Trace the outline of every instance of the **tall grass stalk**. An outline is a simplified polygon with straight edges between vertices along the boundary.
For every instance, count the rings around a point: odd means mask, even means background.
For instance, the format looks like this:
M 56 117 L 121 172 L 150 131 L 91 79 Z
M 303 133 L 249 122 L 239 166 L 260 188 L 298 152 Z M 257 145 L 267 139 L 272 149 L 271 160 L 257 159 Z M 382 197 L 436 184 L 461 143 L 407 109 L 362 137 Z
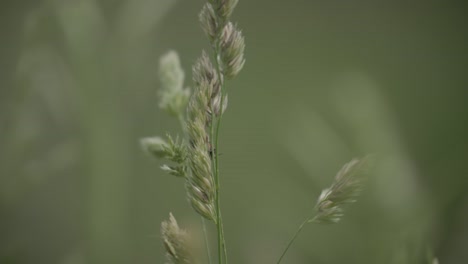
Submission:
M 343 215 L 344 210 L 343 206 L 350 203 L 354 203 L 361 192 L 363 187 L 364 177 L 368 172 L 372 158 L 368 156 L 362 159 L 355 159 L 344 165 L 340 171 L 337 174 L 334 181 L 330 187 L 323 190 L 317 201 L 313 214 L 305 219 L 289 241 L 278 259 L 277 264 L 281 263 L 287 252 L 303 229 L 308 223 L 334 224 L 339 222 Z
M 216 227 L 218 264 L 228 263 L 227 250 L 221 209 L 219 151 L 219 139 L 223 114 L 227 106 L 227 95 L 225 81 L 235 77 L 240 71 L 245 63 L 244 54 L 245 45 L 243 35 L 229 19 L 238 1 L 236 0 L 209 0 L 204 6 L 199 16 L 202 27 L 210 42 L 212 49 L 212 60 L 204 51 L 193 67 L 193 79 L 194 87 L 192 91 L 184 87 L 185 75 L 176 52 L 170 52 L 161 59 L 160 71 L 162 88 L 160 94 L 160 107 L 178 119 L 183 129 L 184 140 L 180 141 L 168 135 L 167 141 L 157 137 L 142 140 L 143 147 L 150 153 L 159 158 L 164 158 L 177 165 L 163 165 L 162 169 L 170 174 L 185 178 L 188 199 L 193 208 L 200 216 L 213 222 Z M 316 204 L 314 214 L 303 222 L 288 243 L 277 262 L 281 262 L 289 249 L 307 223 L 337 223 L 343 215 L 343 205 L 355 202 L 362 188 L 363 174 L 368 164 L 368 158 L 352 160 L 339 171 L 331 187 L 323 190 Z M 163 236 L 170 263 L 185 263 L 186 258 L 179 257 L 189 255 L 185 246 L 186 234 L 180 235 L 178 231 L 168 232 L 168 230 L 179 230 L 175 218 L 171 215 L 170 220 L 163 225 Z M 207 250 L 207 259 L 211 263 L 208 238 L 204 219 L 202 219 L 205 243 Z
M 217 223 L 218 245 L 218 256 L 224 254 L 225 262 L 227 264 L 227 252 L 224 234 L 223 220 L 221 215 L 220 196 L 219 165 L 219 133 L 223 112 L 222 110 L 218 119 L 213 118 L 211 125 L 211 138 L 214 139 L 214 144 L 212 147 L 213 165 L 214 169 L 215 189 L 215 200 Z M 214 58 L 216 62 L 216 69 L 218 76 L 222 76 L 222 70 L 220 66 L 219 59 L 219 47 L 216 47 L 214 53 Z M 224 100 L 224 93 L 225 87 L 224 82 L 221 82 L 221 88 L 220 86 L 221 94 L 221 106 L 223 106 Z M 218 263 L 222 263 L 220 258 Z
M 185 74 L 181 68 L 178 54 L 172 51 L 161 58 L 160 72 L 162 88 L 160 92 L 160 107 L 178 119 L 184 130 L 184 139 L 181 143 L 176 137 L 175 141 L 168 135 L 166 140 L 159 137 L 147 138 L 142 140 L 143 149 L 159 158 L 164 158 L 177 165 L 162 165 L 162 169 L 170 174 L 185 178 L 186 182 L 187 197 L 194 210 L 204 218 L 213 221 L 216 227 L 217 235 L 217 252 L 219 264 L 228 262 L 220 200 L 219 136 L 223 113 L 227 106 L 227 96 L 225 84 L 225 80 L 234 78 L 243 67 L 245 45 L 242 33 L 228 20 L 239 0 L 209 0 L 204 6 L 199 16 L 202 28 L 207 36 L 212 48 L 214 66 L 207 54 L 203 51 L 201 56 L 193 67 L 193 74 L 194 88 L 192 92 L 183 87 Z M 205 225 L 203 220 L 203 228 L 207 250 L 208 259 L 211 263 L 211 255 L 208 249 L 209 243 Z M 178 263 L 176 258 L 170 258 L 169 262 Z

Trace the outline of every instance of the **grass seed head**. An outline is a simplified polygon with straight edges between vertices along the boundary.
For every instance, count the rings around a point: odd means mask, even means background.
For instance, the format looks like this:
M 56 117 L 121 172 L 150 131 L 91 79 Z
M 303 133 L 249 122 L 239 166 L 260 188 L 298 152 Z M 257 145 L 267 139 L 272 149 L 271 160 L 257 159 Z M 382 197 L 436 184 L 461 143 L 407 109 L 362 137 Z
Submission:
M 159 72 L 161 84 L 161 89 L 159 92 L 160 99 L 159 106 L 164 110 L 172 115 L 177 116 L 182 114 L 186 107 L 190 94 L 189 89 L 183 89 L 185 74 L 180 64 L 180 60 L 176 51 L 170 51 L 161 57 L 160 62 Z
M 221 58 L 223 65 L 224 74 L 225 74 L 227 78 L 231 79 L 238 75 L 238 74 L 242 69 L 245 63 L 244 54 L 245 46 L 245 42 L 241 32 L 230 22 L 224 26 L 221 36 Z
M 369 157 L 362 159 L 354 159 L 343 166 L 341 170 L 337 174 L 330 188 L 324 189 L 319 197 L 316 205 L 317 213 L 316 217 L 310 221 L 320 223 L 336 223 L 340 221 L 343 216 L 344 211 L 343 206 L 349 203 L 354 203 L 362 190 L 365 177 L 368 172 L 370 164 L 370 158 Z
M 161 232 L 162 236 L 163 244 L 166 250 L 167 256 L 169 263 L 174 264 L 194 264 L 195 262 L 193 254 L 191 238 L 187 232 L 179 227 L 177 221 L 171 213 L 168 220 L 162 222 L 161 227 Z
M 229 19 L 238 3 L 238 0 L 209 0 L 210 2 L 213 6 L 215 10 L 216 14 L 219 19 L 223 21 L 227 21 Z
M 206 3 L 203 7 L 199 15 L 199 19 L 201 24 L 201 26 L 207 36 L 211 44 L 215 43 L 218 33 L 219 29 L 219 25 L 216 13 L 211 3 Z

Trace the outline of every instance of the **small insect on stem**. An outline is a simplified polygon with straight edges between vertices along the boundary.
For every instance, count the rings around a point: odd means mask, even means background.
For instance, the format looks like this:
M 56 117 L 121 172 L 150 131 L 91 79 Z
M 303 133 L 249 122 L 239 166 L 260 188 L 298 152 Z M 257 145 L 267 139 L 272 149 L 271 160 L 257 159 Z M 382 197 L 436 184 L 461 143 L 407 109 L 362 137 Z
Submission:
M 213 146 L 209 139 L 207 137 L 206 142 L 207 140 L 208 149 L 208 153 L 211 159 L 213 159 L 214 154 L 216 150 Z
M 211 158 L 213 158 L 214 154 L 216 150 L 216 149 L 213 148 L 212 150 L 211 145 L 210 148 L 208 152 Z

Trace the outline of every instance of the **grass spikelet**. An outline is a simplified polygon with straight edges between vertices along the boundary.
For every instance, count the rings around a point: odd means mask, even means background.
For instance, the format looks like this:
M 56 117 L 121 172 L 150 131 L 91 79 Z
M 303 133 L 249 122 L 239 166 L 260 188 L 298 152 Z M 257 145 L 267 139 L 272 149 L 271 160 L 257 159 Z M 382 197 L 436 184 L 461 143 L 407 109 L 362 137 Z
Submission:
M 211 3 L 207 3 L 203 6 L 202 10 L 199 15 L 199 19 L 201 24 L 201 26 L 208 38 L 210 42 L 210 43 L 214 43 L 217 37 L 219 29 L 219 27 L 216 14 L 212 4 Z
M 338 223 L 343 215 L 343 205 L 355 202 L 362 190 L 365 177 L 373 162 L 373 158 L 369 156 L 362 159 L 355 159 L 344 165 L 340 171 L 337 174 L 333 183 L 330 188 L 324 189 L 318 199 L 316 206 L 317 212 L 312 216 L 304 220 L 290 240 L 279 258 L 277 264 L 281 263 L 282 260 L 291 246 L 305 226 L 309 223 Z
M 211 94 L 209 98 L 214 98 L 220 93 L 221 85 L 221 81 L 206 52 L 203 50 L 201 57 L 197 61 L 193 68 L 193 78 L 194 82 L 197 87 L 206 86 L 206 93 Z
M 359 196 L 363 188 L 364 177 L 369 167 L 368 157 L 363 159 L 354 159 L 342 167 L 342 168 L 337 174 L 333 183 L 330 188 L 324 189 L 318 199 L 316 206 L 317 214 L 310 222 L 323 223 L 335 223 L 339 222 L 343 215 L 344 210 L 343 205 L 356 202 L 357 197 Z
M 157 158 L 162 159 L 166 159 L 177 164 L 177 166 L 170 166 L 165 164 L 161 168 L 162 170 L 172 175 L 180 177 L 186 177 L 186 169 L 187 149 L 185 143 L 178 138 L 177 136 L 175 140 L 169 135 L 167 135 L 167 141 L 159 137 L 153 137 L 145 138 L 141 139 L 140 143 L 144 151 Z
M 212 173 L 211 158 L 209 154 L 209 135 L 207 130 L 210 118 L 209 113 L 211 112 L 210 108 L 210 104 L 212 89 L 212 85 L 202 78 L 201 83 L 197 86 L 193 95 L 189 103 L 188 112 L 187 132 L 189 136 L 188 161 L 188 166 L 191 172 L 188 176 L 186 186 L 189 201 L 194 209 L 202 216 L 210 220 L 215 220 L 214 209 L 214 187 Z
M 155 136 L 157 137 L 151 137 L 143 138 L 140 140 L 140 144 L 143 150 L 147 153 L 157 158 L 163 158 L 168 154 L 167 150 L 169 147 L 168 143 L 160 137 Z
M 224 74 L 230 79 L 234 78 L 242 69 L 245 63 L 244 54 L 245 46 L 245 42 L 241 32 L 230 22 L 228 22 L 223 29 L 221 37 L 221 58 L 223 65 Z
M 224 21 L 228 20 L 236 6 L 237 6 L 239 0 L 210 0 L 210 1 L 213 5 L 217 15 L 221 21 Z
M 180 158 L 182 153 L 177 140 L 172 142 L 170 136 L 167 142 L 159 138 L 146 139 L 142 140 L 143 147 L 155 156 L 169 159 L 179 164 L 179 166 L 162 165 L 161 169 L 172 175 L 185 177 L 187 197 L 194 210 L 203 217 L 212 221 L 216 224 L 217 234 L 218 264 L 227 263 L 227 252 L 220 206 L 220 194 L 218 141 L 222 115 L 227 107 L 228 99 L 224 80 L 235 77 L 240 71 L 245 63 L 244 54 L 245 45 L 242 33 L 228 20 L 239 0 L 208 0 L 199 14 L 200 23 L 211 44 L 213 58 L 211 59 L 205 51 L 193 67 L 193 81 L 195 85 L 193 95 L 189 97 L 188 89 L 183 89 L 184 75 L 177 53 L 171 52 L 162 57 L 160 64 L 160 72 L 162 88 L 160 102 L 160 107 L 177 117 L 184 128 L 187 143 L 182 143 L 184 152 L 184 158 Z M 173 253 L 171 244 L 167 244 L 168 252 Z M 205 244 L 208 240 L 205 233 Z
M 184 230 L 179 227 L 177 221 L 171 213 L 168 220 L 162 222 L 161 227 L 161 231 L 163 243 L 167 253 L 167 258 L 170 264 L 196 264 L 195 259 L 193 255 L 194 250 L 190 238 L 189 234 Z

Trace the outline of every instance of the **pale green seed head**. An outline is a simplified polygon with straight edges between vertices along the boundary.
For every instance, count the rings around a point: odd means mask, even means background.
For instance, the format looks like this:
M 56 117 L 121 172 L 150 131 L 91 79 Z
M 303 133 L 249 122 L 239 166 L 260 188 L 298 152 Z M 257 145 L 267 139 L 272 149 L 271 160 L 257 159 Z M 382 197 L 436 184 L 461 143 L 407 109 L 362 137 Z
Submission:
M 180 140 L 177 136 L 175 140 L 169 135 L 167 135 L 167 140 L 165 140 L 160 137 L 152 137 L 144 138 L 140 140 L 141 145 L 144 151 L 158 159 L 166 159 L 177 164 L 177 166 L 172 166 L 166 165 L 160 166 L 162 170 L 172 175 L 180 177 L 185 177 L 187 173 L 187 168 L 186 164 L 187 156 L 187 148 L 184 142 Z
M 171 50 L 162 56 L 160 59 L 159 71 L 161 84 L 164 90 L 181 90 L 183 89 L 185 74 L 181 66 L 180 61 L 179 54 L 175 51 Z
M 166 250 L 167 256 L 169 263 L 176 264 L 196 264 L 194 256 L 192 241 L 188 233 L 184 230 L 179 227 L 177 221 L 171 213 L 168 220 L 162 222 L 161 227 L 161 232 L 162 236 L 163 244 Z
M 159 93 L 160 98 L 159 105 L 162 109 L 174 116 L 182 115 L 184 112 L 190 96 L 190 91 L 186 87 L 184 90 L 184 82 L 185 74 L 180 64 L 180 60 L 178 54 L 174 51 L 170 51 L 160 58 L 160 64 L 159 73 L 161 85 L 161 89 Z
M 167 142 L 160 137 L 147 137 L 149 138 L 144 138 L 140 140 L 140 143 L 143 150 L 148 153 L 158 158 L 164 158 L 168 154 L 167 150 L 169 146 Z
M 214 220 L 214 186 L 212 176 L 211 157 L 209 156 L 210 146 L 209 132 L 207 131 L 210 124 L 212 110 L 211 109 L 211 100 L 213 89 L 213 84 L 216 83 L 215 78 L 215 72 L 205 52 L 194 67 L 194 81 L 196 85 L 195 90 L 188 105 L 187 114 L 188 119 L 186 129 L 189 141 L 187 165 L 189 169 L 186 184 L 187 195 L 188 199 L 195 211 L 204 217 L 210 220 Z

